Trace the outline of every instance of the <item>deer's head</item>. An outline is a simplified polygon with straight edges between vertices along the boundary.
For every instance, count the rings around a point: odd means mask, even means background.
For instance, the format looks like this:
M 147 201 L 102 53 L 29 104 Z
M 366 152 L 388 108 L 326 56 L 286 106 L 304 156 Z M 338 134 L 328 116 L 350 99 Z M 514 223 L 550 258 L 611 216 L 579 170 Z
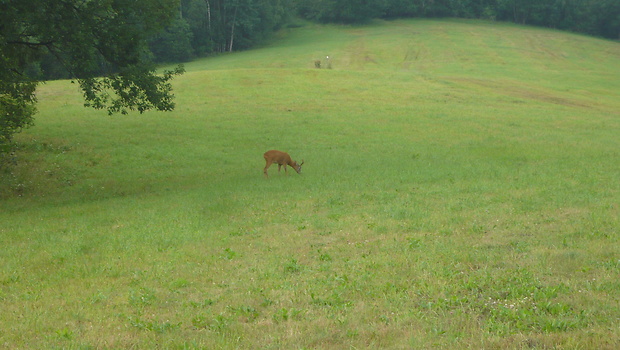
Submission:
M 299 164 L 295 162 L 294 167 L 294 168 L 298 174 L 301 174 L 302 165 L 304 164 L 304 161 L 302 160 L 301 164 Z

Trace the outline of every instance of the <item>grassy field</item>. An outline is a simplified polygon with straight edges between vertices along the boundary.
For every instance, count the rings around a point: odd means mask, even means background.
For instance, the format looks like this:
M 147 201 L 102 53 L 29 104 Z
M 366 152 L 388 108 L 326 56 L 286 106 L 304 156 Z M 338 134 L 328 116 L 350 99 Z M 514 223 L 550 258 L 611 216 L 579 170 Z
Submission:
M 617 349 L 620 345 L 620 43 L 560 32 L 491 22 L 412 20 L 376 23 L 362 27 L 308 25 L 283 32 L 274 42 L 259 49 L 201 60 L 186 65 L 187 73 L 174 81 L 177 109 L 173 112 L 109 117 L 104 113 L 83 108 L 77 86 L 66 81 L 50 82 L 39 88 L 40 111 L 35 126 L 19 135 L 18 165 L 0 174 L 0 348 L 65 349 L 135 348 L 198 349 L 424 349 L 428 348 L 521 349 Z M 305 162 L 303 174 L 279 174 L 273 165 L 268 180 L 262 176 L 264 151 L 278 148 Z M 314 69 L 314 61 L 329 55 L 332 69 Z

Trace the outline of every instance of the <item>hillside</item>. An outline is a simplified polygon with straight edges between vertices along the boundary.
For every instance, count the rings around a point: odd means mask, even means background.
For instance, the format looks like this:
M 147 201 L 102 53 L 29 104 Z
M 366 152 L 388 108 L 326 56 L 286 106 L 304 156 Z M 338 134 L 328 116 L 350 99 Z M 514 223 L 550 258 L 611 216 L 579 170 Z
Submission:
M 619 325 L 620 219 L 620 43 L 561 32 L 499 23 L 458 20 L 400 20 L 357 27 L 308 24 L 285 31 L 263 48 L 194 61 L 174 83 L 177 106 L 175 112 L 109 117 L 103 112 L 84 109 L 76 86 L 65 80 L 41 85 L 36 126 L 19 135 L 18 165 L 1 177 L 0 194 L 0 306 L 0 344 L 8 348 L 219 348 L 223 349 L 292 348 L 332 349 L 337 348 L 581 348 L 614 349 L 620 345 Z M 290 169 L 287 176 L 271 166 L 268 179 L 263 178 L 263 152 L 277 148 L 306 163 L 300 176 Z
M 454 20 L 439 22 L 435 21 L 417 20 L 413 26 L 411 21 L 377 22 L 372 26 L 358 27 L 336 26 L 312 26 L 295 29 L 276 42 L 276 47 L 271 47 L 196 62 L 187 66 L 188 70 L 203 70 L 287 68 L 295 69 L 314 68 L 314 60 L 321 60 L 325 66 L 325 56 L 330 56 L 332 69 L 339 70 L 409 74 L 409 76 L 450 80 L 459 77 L 482 80 L 491 80 L 497 85 L 524 85 L 524 89 L 535 88 L 541 89 L 577 90 L 576 97 L 581 98 L 579 92 L 584 92 L 591 84 L 612 91 L 618 91 L 615 78 L 618 70 L 617 59 L 620 53 L 616 42 L 602 40 L 550 30 L 489 22 Z M 616 96 L 610 96 L 613 102 Z M 599 91 L 591 91 L 598 95 Z

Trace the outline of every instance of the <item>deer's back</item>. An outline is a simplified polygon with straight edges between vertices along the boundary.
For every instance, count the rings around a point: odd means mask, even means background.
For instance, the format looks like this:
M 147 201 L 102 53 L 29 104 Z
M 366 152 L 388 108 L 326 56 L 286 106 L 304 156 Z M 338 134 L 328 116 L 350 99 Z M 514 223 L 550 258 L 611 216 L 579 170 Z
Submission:
M 280 151 L 276 150 L 271 150 L 266 152 L 265 151 L 264 158 L 269 161 L 270 160 L 275 163 L 282 164 L 287 164 L 291 162 L 292 161 L 290 155 L 285 152 Z

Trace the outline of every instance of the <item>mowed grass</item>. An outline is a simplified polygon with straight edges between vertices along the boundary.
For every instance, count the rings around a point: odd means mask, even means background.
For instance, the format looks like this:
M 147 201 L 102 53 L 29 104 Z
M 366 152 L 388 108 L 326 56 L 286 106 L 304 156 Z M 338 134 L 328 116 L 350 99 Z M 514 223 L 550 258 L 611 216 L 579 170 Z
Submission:
M 40 88 L 37 125 L 19 135 L 18 165 L 2 175 L 0 210 L 0 346 L 8 348 L 338 349 L 345 348 L 555 348 L 614 349 L 620 347 L 620 247 L 619 243 L 620 155 L 620 47 L 619 43 L 554 31 L 487 22 L 412 20 L 376 23 L 361 27 L 308 25 L 286 31 L 264 48 L 191 62 L 186 74 L 174 81 L 178 107 L 175 112 L 109 117 L 102 112 L 84 109 L 76 86 L 64 81 L 47 83 Z M 278 173 L 273 165 L 268 180 L 262 176 L 263 152 L 278 148 L 305 162 L 303 175 Z M 330 55 L 332 69 L 314 69 L 314 61 Z

